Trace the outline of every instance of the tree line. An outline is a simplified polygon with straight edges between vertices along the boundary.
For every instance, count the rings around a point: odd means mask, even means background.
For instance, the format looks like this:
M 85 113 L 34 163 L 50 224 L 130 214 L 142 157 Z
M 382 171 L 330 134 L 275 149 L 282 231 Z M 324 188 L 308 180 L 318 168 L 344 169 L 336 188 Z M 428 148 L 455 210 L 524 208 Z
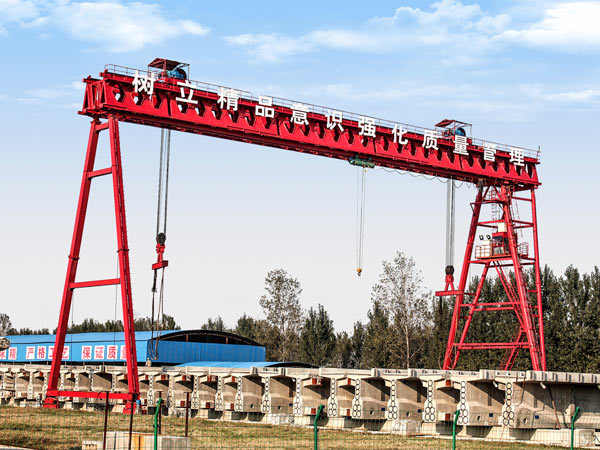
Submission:
M 424 288 L 421 274 L 412 258 L 398 252 L 392 261 L 383 261 L 379 280 L 371 290 L 371 306 L 365 321 L 356 321 L 351 330 L 336 331 L 328 312 L 322 304 L 304 311 L 299 300 L 302 292 L 300 282 L 281 268 L 268 273 L 265 282 L 265 293 L 259 301 L 264 313 L 264 318 L 254 318 L 244 314 L 232 328 L 228 328 L 220 316 L 204 323 L 204 328 L 233 332 L 265 344 L 268 360 L 306 362 L 321 366 L 352 368 L 442 368 L 453 311 L 454 297 L 438 298 Z M 557 371 L 600 372 L 600 272 L 597 266 L 591 273 L 581 273 L 574 266 L 569 266 L 563 275 L 557 275 L 546 265 L 541 272 L 541 287 L 543 303 L 547 369 Z M 514 311 L 495 311 L 474 314 L 467 336 L 467 342 L 512 341 L 518 324 Z M 503 356 L 501 352 L 492 350 L 461 351 L 457 369 L 472 370 L 498 367 Z M 503 302 L 506 296 L 501 280 L 488 277 L 483 284 L 480 302 Z M 527 370 L 531 364 L 527 350 L 522 350 L 515 361 L 514 369 Z M 533 271 L 526 271 L 525 276 L 530 289 L 535 289 Z M 473 277 L 467 290 L 474 293 L 480 278 Z
M 299 281 L 282 268 L 266 273 L 265 292 L 259 300 L 264 316 L 259 318 L 243 314 L 230 329 L 221 317 L 209 318 L 201 328 L 218 331 L 229 331 L 251 339 L 265 346 L 267 359 L 277 361 L 299 361 L 321 366 L 352 368 L 442 368 L 453 309 L 453 297 L 438 298 L 425 289 L 421 274 L 412 258 L 398 251 L 392 261 L 383 261 L 380 275 L 371 292 L 371 306 L 365 321 L 357 320 L 351 330 L 336 331 L 329 313 L 322 304 L 304 311 L 301 302 L 302 287 Z M 570 265 L 562 275 L 557 275 L 547 266 L 542 271 L 541 282 L 544 316 L 547 368 L 555 371 L 600 372 L 600 272 L 597 266 L 591 273 L 582 273 Z M 467 337 L 468 342 L 511 341 L 518 325 L 514 311 L 496 311 L 485 313 L 475 313 Z M 457 369 L 498 368 L 502 355 L 499 351 L 473 350 L 461 352 Z M 69 332 L 122 331 L 121 321 L 98 322 L 87 319 L 69 328 Z M 481 302 L 502 302 L 506 294 L 499 278 L 487 278 L 482 287 Z M 34 334 L 49 331 L 6 328 L 7 315 L 0 313 L 0 334 Z M 524 370 L 530 368 L 529 354 L 522 349 L 513 368 Z M 135 330 L 150 330 L 150 318 L 138 318 Z M 165 315 L 164 329 L 181 329 L 172 317 Z M 527 271 L 525 275 L 531 289 L 535 289 L 533 273 Z M 467 291 L 474 292 L 479 280 L 474 276 Z
M 122 332 L 124 329 L 122 320 L 107 320 L 104 322 L 97 321 L 91 318 L 85 318 L 82 322 L 77 324 L 73 323 L 67 327 L 67 333 L 106 332 Z M 0 336 L 13 335 L 37 335 L 56 334 L 56 327 L 51 332 L 49 328 L 34 329 L 26 328 L 14 328 L 9 316 L 4 313 L 0 313 Z M 136 331 L 150 331 L 156 328 L 156 323 L 149 317 L 136 317 L 134 320 L 134 326 Z M 164 314 L 161 328 L 167 330 L 180 330 L 181 328 L 175 321 L 175 319 L 171 316 Z

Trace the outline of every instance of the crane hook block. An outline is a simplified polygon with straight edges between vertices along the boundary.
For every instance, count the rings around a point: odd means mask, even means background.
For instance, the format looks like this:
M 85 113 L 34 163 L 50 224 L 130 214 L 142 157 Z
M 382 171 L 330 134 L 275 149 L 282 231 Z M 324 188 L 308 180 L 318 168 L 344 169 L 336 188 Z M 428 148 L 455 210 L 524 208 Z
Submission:
M 362 268 L 357 268 L 357 275 L 360 276 L 361 276 L 362 272 Z
M 157 270 L 161 268 L 164 268 L 168 266 L 168 261 L 164 260 L 164 256 L 166 237 L 165 233 L 159 233 L 156 238 L 157 245 L 156 246 L 157 258 L 157 262 L 151 266 L 153 270 Z

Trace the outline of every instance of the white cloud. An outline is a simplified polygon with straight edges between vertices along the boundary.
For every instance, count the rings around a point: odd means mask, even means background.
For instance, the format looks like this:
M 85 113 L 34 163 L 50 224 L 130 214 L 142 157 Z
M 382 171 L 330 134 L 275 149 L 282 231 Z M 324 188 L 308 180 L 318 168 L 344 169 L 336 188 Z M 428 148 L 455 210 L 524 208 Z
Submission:
M 253 59 L 273 62 L 278 60 L 282 57 L 304 53 L 315 50 L 316 44 L 305 37 L 295 38 L 273 33 L 271 34 L 244 34 L 224 37 L 226 41 L 232 44 L 242 46 L 249 47 L 249 52 Z
M 50 87 L 40 87 L 27 90 L 22 97 L 17 98 L 17 102 L 24 104 L 41 104 L 51 100 L 67 100 L 71 101 L 77 96 L 81 96 L 81 94 L 85 88 L 84 82 L 74 81 L 73 82 L 61 85 Z
M 124 4 L 110 1 L 97 3 L 85 2 L 63 2 L 57 5 L 52 12 L 51 21 L 56 24 L 76 38 L 82 40 L 106 45 L 109 51 L 122 52 L 138 50 L 149 44 L 156 44 L 168 39 L 188 34 L 199 36 L 207 34 L 208 29 L 195 22 L 188 20 L 179 20 L 171 21 L 164 18 L 159 5 L 137 2 Z
M 424 11 L 418 8 L 404 7 L 397 8 L 394 15 L 390 17 L 376 17 L 369 20 L 361 30 L 335 29 L 317 30 L 296 37 L 279 34 L 244 34 L 226 37 L 226 42 L 247 48 L 253 60 L 275 61 L 290 56 L 314 51 L 320 48 L 339 49 L 370 53 L 387 53 L 427 46 L 443 46 L 445 52 L 466 46 L 472 55 L 481 52 L 489 42 L 491 34 L 504 29 L 510 21 L 510 17 L 504 14 L 495 16 L 484 13 L 478 5 L 465 5 L 455 0 L 442 0 L 431 5 L 431 11 Z
M 8 32 L 4 25 L 14 22 L 23 25 L 27 24 L 31 20 L 36 19 L 39 13 L 36 5 L 32 1 L 24 0 L 0 0 L 0 34 L 7 34 Z
M 381 24 L 389 26 L 394 25 L 404 27 L 409 27 L 414 23 L 418 24 L 423 31 L 428 31 L 437 34 L 441 30 L 446 31 L 450 29 L 457 31 L 458 29 L 467 30 L 476 29 L 484 33 L 490 33 L 494 31 L 493 29 L 506 25 L 510 20 L 510 16 L 503 14 L 496 16 L 486 15 L 478 4 L 463 5 L 460 1 L 452 0 L 442 0 L 431 5 L 432 11 L 430 12 L 424 11 L 419 8 L 405 7 L 400 7 L 396 9 L 394 16 L 390 17 L 378 18 L 371 19 L 370 23 Z
M 579 102 L 586 102 L 596 100 L 600 100 L 600 89 L 586 89 L 584 90 L 576 91 L 572 91 L 550 94 L 546 94 L 545 98 L 549 100 L 556 101 Z
M 533 24 L 526 28 L 519 30 L 508 30 L 500 34 L 498 38 L 510 41 L 519 42 L 531 45 L 571 51 L 583 51 L 600 49 L 600 2 L 588 2 L 563 3 L 549 8 L 545 12 L 541 21 Z
M 517 87 L 521 95 L 526 96 L 537 101 L 550 102 L 557 102 L 571 104 L 579 104 L 600 101 L 600 89 L 595 87 L 568 91 L 557 91 L 553 92 L 539 84 L 524 84 Z
M 209 32 L 208 28 L 192 20 L 174 20 L 167 18 L 159 4 L 136 2 L 125 3 L 114 0 L 94 2 L 81 2 L 62 0 L 35 3 L 28 0 L 0 0 L 0 10 L 3 11 L 0 17 L 0 34 L 8 32 L 3 25 L 9 23 L 17 23 L 22 26 L 29 27 L 46 25 L 57 27 L 79 40 L 98 44 L 113 52 L 122 52 L 139 50 L 149 45 L 162 43 L 166 40 L 186 35 L 203 36 Z M 8 14 L 3 14 L 6 8 Z
M 441 61 L 468 64 L 494 49 L 506 44 L 521 45 L 546 46 L 555 51 L 585 51 L 600 49 L 600 1 L 565 2 L 552 5 L 545 9 L 540 5 L 541 19 L 534 23 L 518 28 L 508 29 L 512 18 L 507 14 L 491 14 L 484 11 L 479 4 L 464 4 L 456 0 L 442 0 L 432 4 L 428 10 L 404 6 L 397 8 L 393 16 L 370 18 L 361 29 L 333 29 L 317 30 L 298 36 L 279 34 L 244 34 L 226 37 L 226 42 L 247 48 L 252 60 L 275 61 L 291 56 L 316 51 L 323 48 L 369 53 L 395 53 L 427 47 L 440 55 Z

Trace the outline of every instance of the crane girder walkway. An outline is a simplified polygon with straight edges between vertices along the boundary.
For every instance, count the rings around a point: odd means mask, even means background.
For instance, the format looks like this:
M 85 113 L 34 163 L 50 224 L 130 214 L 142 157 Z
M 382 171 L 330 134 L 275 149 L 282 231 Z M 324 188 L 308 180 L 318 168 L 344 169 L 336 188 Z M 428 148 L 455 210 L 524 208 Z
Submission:
M 205 83 L 189 83 L 194 87 L 190 96 L 190 88 L 184 89 L 185 98 L 195 103 L 181 103 L 182 87 L 171 81 L 155 82 L 152 97 L 138 93 L 132 83 L 134 77 L 132 69 L 109 66 L 98 79 L 89 77 L 84 80 L 86 84 L 85 98 L 81 114 L 102 118 L 112 115 L 123 121 L 234 140 L 347 160 L 358 156 L 380 166 L 423 174 L 488 185 L 510 184 L 519 190 L 535 188 L 539 185 L 536 167 L 539 162 L 539 150 L 525 150 L 524 167 L 511 164 L 508 146 L 498 145 L 494 162 L 484 160 L 483 141 L 469 140 L 468 155 L 455 154 L 453 136 L 439 137 L 437 141 L 438 150 L 425 149 L 423 145 L 425 129 L 409 126 L 403 137 L 408 142 L 403 145 L 394 141 L 393 129 L 395 122 L 377 120 L 377 138 L 367 138 L 359 134 L 358 115 L 344 112 L 343 129 L 327 127 L 327 108 L 311 105 L 312 112 L 308 112 L 309 125 L 297 125 L 291 122 L 293 101 L 273 98 L 274 118 L 255 115 L 258 99 L 250 94 L 244 96 L 243 90 L 236 111 L 222 109 L 218 103 L 218 86 Z

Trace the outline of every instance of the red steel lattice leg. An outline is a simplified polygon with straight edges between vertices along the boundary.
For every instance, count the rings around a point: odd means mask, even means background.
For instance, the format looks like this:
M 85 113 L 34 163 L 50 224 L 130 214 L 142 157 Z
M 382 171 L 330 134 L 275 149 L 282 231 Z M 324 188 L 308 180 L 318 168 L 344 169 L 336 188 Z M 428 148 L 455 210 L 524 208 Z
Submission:
M 88 143 L 71 246 L 58 324 L 47 394 L 44 407 L 57 408 L 59 396 L 96 397 L 98 393 L 75 391 L 61 391 L 57 390 L 65 340 L 74 289 L 78 288 L 120 284 L 121 290 L 128 383 L 128 394 L 109 394 L 109 398 L 129 400 L 126 410 L 130 408 L 139 394 L 139 386 L 135 340 L 128 246 L 119 137 L 118 120 L 111 116 L 105 124 L 96 119 L 92 121 Z M 92 179 L 96 177 L 112 174 L 117 237 L 119 266 L 119 278 L 111 279 L 75 282 Z M 109 129 L 111 168 L 94 170 L 99 132 Z
M 456 295 L 455 304 L 444 362 L 444 370 L 452 369 L 456 367 L 461 350 L 488 349 L 504 350 L 505 354 L 501 361 L 501 369 L 510 371 L 520 350 L 524 348 L 529 350 L 533 370 L 546 370 L 541 291 L 541 287 L 535 194 L 532 188 L 530 198 L 516 197 L 513 189 L 506 186 L 499 187 L 487 187 L 479 190 L 473 208 L 473 213 L 459 285 L 456 291 L 440 292 L 440 295 Z M 474 313 L 513 310 L 520 324 L 510 342 L 465 342 Z M 489 267 L 495 267 L 507 297 L 507 301 L 487 302 L 480 301 L 483 283 L 488 273 Z M 498 245 L 490 243 L 489 251 L 473 255 L 475 237 L 479 227 L 496 228 L 494 236 L 501 239 L 502 244 Z M 532 229 L 534 254 L 532 258 L 520 250 L 517 234 L 517 229 Z M 472 264 L 479 264 L 484 266 L 475 294 L 465 294 L 469 270 Z M 484 204 L 500 204 L 503 217 L 495 220 L 480 220 L 481 209 Z M 514 217 L 513 210 L 516 201 L 526 201 L 531 203 L 532 212 L 531 221 L 527 221 Z M 535 279 L 535 289 L 529 289 L 524 272 L 525 265 L 532 265 Z M 503 268 L 508 268 L 513 271 L 514 277 L 508 277 Z M 472 297 L 469 303 L 465 300 L 466 296 Z M 466 309 L 466 315 L 461 312 Z

